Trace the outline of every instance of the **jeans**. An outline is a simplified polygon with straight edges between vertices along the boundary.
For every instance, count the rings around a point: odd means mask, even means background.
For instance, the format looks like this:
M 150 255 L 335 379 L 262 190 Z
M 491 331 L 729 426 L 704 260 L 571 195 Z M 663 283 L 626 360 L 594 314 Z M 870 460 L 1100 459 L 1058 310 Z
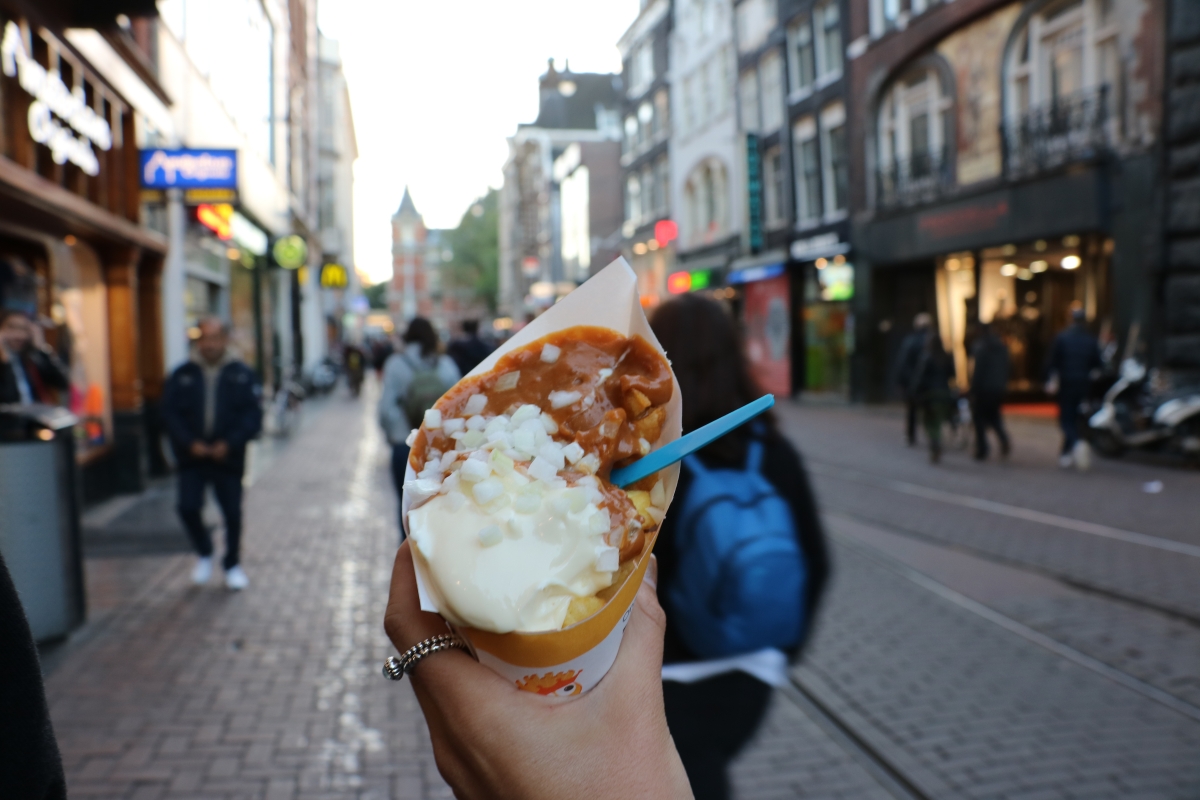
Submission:
M 1059 420 L 1063 435 L 1062 455 L 1072 453 L 1076 443 L 1079 439 L 1079 408 L 1085 396 L 1084 388 L 1068 387 L 1060 387 L 1058 398 L 1059 410 Z
M 242 512 L 242 475 L 238 472 L 231 472 L 210 464 L 202 464 L 181 468 L 178 478 L 178 512 L 195 550 L 201 557 L 211 557 L 214 549 L 210 534 L 202 519 L 205 486 L 211 484 L 220 507 L 225 524 L 225 555 L 222 566 L 227 570 L 239 564 Z
M 908 394 L 905 399 L 906 411 L 906 441 L 910 446 L 916 443 L 918 414 L 920 405 L 914 395 Z
M 974 399 L 974 406 L 973 410 L 976 439 L 976 449 L 975 454 L 977 458 L 986 458 L 989 451 L 986 431 L 990 428 L 995 431 L 1001 445 L 1001 452 L 1006 455 L 1009 451 L 1010 445 L 1008 436 L 1003 423 L 1001 412 L 1002 396 L 998 395 L 977 395 Z
M 392 445 L 391 464 L 391 470 L 393 481 L 397 495 L 399 508 L 398 515 L 400 527 L 400 538 L 401 544 L 405 537 L 404 531 L 402 506 L 403 494 L 403 486 L 407 463 L 410 451 L 410 447 L 402 442 Z
M 696 800 L 723 800 L 731 796 L 727 771 L 729 764 L 757 730 L 766 712 L 772 691 L 771 687 L 743 672 L 730 672 L 692 683 L 663 681 L 665 710 L 670 731 L 688 776 Z

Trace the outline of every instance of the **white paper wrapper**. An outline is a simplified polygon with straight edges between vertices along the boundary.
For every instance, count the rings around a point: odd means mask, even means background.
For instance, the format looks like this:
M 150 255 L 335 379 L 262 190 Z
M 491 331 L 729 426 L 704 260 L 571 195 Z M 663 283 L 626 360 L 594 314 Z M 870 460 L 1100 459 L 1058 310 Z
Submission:
M 547 695 L 573 695 L 589 690 L 601 679 L 614 662 L 635 594 L 643 578 L 655 537 L 649 537 L 636 569 L 616 596 L 599 613 L 562 631 L 498 634 L 466 628 L 459 630 L 469 640 L 480 660 L 524 689 Z M 640 303 L 635 275 L 623 258 L 619 258 L 513 336 L 465 377 L 489 373 L 503 355 L 557 331 L 577 326 L 594 326 L 612 329 L 627 337 L 641 336 L 662 354 L 662 348 L 651 330 Z M 441 599 L 416 548 L 412 549 L 421 609 L 441 614 Z M 673 377 L 673 393 L 666 406 L 666 422 L 654 450 L 680 437 L 682 424 L 682 403 L 677 382 Z M 677 487 L 679 467 L 675 465 L 661 472 L 669 506 Z M 410 503 L 407 493 L 401 506 L 406 533 Z M 409 463 L 404 480 L 414 480 L 415 472 Z

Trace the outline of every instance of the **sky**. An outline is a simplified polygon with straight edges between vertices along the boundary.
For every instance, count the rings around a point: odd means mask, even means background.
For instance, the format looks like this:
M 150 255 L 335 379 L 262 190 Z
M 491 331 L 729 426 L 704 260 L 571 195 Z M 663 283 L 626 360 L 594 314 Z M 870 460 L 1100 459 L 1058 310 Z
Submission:
M 546 71 L 548 57 L 578 72 L 620 72 L 616 42 L 638 15 L 638 0 L 319 0 L 318 23 L 325 35 L 338 40 L 350 94 L 359 154 L 355 167 L 355 265 L 377 282 L 391 277 L 390 217 L 398 207 L 406 184 L 429 228 L 453 228 L 474 200 L 502 182 L 501 170 L 507 155 L 507 139 L 521 122 L 532 122 L 537 114 L 537 77 Z

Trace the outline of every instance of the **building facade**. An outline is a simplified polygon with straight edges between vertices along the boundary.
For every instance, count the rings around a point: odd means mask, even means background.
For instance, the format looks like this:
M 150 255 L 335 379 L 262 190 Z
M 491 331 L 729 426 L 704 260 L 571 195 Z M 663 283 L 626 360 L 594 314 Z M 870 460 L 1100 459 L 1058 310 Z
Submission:
M 1040 398 L 1049 346 L 1075 307 L 1083 309 L 1092 328 L 1125 355 L 1149 355 L 1162 348 L 1163 284 L 1162 192 L 1165 7 L 1163 0 L 1040 0 L 1022 3 L 976 0 L 947 3 L 851 0 L 850 118 L 862 124 L 851 128 L 850 201 L 856 255 L 854 396 L 883 400 L 894 394 L 895 353 L 916 312 L 930 312 L 957 365 L 960 384 L 965 385 L 969 350 L 979 323 L 992 323 L 1007 343 L 1012 357 L 1011 395 Z
M 552 304 L 556 298 L 570 291 L 582 275 L 569 276 L 563 267 L 560 192 L 554 178 L 554 161 L 572 145 L 621 141 L 621 79 L 618 75 L 557 70 L 552 60 L 539 80 L 539 114 L 534 123 L 519 125 L 516 133 L 508 140 L 509 154 L 503 169 L 504 179 L 500 196 L 498 312 L 511 318 L 522 318 Z
M 670 146 L 672 124 L 670 84 L 671 44 L 675 3 L 671 0 L 648 0 L 642 3 L 639 15 L 617 44 L 623 60 L 623 136 L 621 146 L 624 254 L 638 276 L 639 291 L 647 308 L 655 306 L 667 295 L 667 276 L 675 271 L 675 250 L 678 227 L 672 218 Z

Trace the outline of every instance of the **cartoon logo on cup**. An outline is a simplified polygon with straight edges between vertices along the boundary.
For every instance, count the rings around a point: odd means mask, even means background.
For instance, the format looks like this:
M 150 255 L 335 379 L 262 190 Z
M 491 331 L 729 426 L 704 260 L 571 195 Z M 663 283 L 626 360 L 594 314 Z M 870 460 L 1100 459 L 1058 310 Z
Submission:
M 565 672 L 555 673 L 549 673 L 539 676 L 535 674 L 526 676 L 520 680 L 516 681 L 516 685 L 519 689 L 545 696 L 556 696 L 563 697 L 577 695 L 582 692 L 582 688 L 577 679 L 583 670 L 570 670 Z

